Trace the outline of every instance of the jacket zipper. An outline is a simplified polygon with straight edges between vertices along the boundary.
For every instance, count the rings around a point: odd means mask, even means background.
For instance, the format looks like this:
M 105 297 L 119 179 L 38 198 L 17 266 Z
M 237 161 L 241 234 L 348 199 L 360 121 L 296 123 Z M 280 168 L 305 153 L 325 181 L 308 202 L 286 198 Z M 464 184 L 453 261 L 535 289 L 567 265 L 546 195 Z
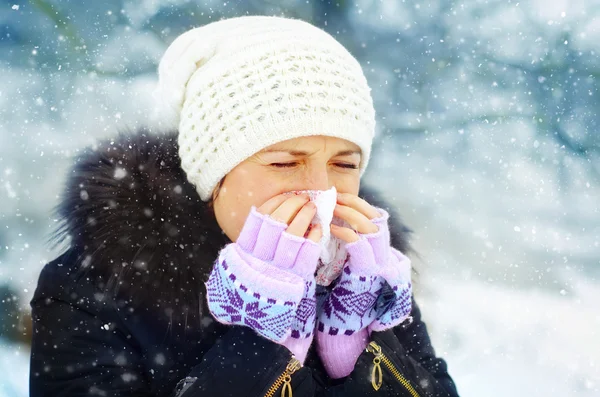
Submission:
M 400 374 L 400 373 L 389 359 L 383 354 L 380 346 L 372 340 L 367 347 L 367 351 L 376 355 L 373 361 L 374 365 L 371 375 L 371 380 L 373 388 L 377 391 L 381 387 L 383 380 L 383 376 L 381 367 L 381 363 L 383 363 L 397 380 L 405 387 L 412 397 L 419 397 L 418 393 L 405 377 Z
M 281 397 L 292 397 L 291 376 L 294 373 L 302 366 L 299 360 L 292 356 L 291 360 L 288 363 L 284 372 L 280 375 L 269 389 L 265 395 L 265 397 L 273 397 L 278 389 L 283 383 L 283 387 L 281 393 Z

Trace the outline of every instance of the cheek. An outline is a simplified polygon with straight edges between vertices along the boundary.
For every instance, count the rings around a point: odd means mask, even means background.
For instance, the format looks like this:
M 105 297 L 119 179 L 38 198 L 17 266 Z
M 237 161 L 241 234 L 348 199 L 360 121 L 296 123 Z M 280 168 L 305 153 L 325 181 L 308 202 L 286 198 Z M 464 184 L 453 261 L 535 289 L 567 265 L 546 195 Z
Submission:
M 252 205 L 259 207 L 274 196 L 287 191 L 293 190 L 294 183 L 290 182 L 290 178 L 286 178 L 284 175 L 266 171 L 261 168 L 254 168 L 244 172 L 236 172 L 235 179 L 233 188 L 235 191 L 236 201 L 246 203 L 249 212 Z
M 280 184 L 265 175 L 257 175 L 254 173 L 241 171 L 235 173 L 235 177 L 230 179 L 228 195 L 229 194 L 231 205 L 241 209 L 245 209 L 245 211 L 241 211 L 244 215 L 247 214 L 252 206 L 260 207 L 266 201 L 275 195 L 279 193 Z
M 345 175 L 338 177 L 333 181 L 333 185 L 335 186 L 337 191 L 341 193 L 349 193 L 354 195 L 358 195 L 360 186 L 360 177 L 357 173 L 356 175 Z
M 280 184 L 270 178 L 252 173 L 247 170 L 241 169 L 234 169 L 226 178 L 215 204 L 215 215 L 220 226 L 229 238 L 234 242 L 239 235 L 252 206 L 260 207 L 265 202 L 274 196 L 285 191 Z
M 221 227 L 231 240 L 235 240 L 240 232 L 246 217 L 253 203 L 252 198 L 255 194 L 251 185 L 247 184 L 245 178 L 235 178 L 234 175 L 228 175 L 221 189 L 217 199 L 218 205 L 217 218 Z

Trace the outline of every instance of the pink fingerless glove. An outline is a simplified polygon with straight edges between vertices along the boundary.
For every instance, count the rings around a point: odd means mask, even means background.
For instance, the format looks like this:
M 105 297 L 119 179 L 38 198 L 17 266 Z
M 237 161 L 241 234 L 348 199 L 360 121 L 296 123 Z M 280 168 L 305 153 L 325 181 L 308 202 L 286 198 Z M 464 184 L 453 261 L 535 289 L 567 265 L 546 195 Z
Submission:
M 320 246 L 310 240 L 284 232 L 288 225 L 260 213 L 253 207 L 236 242 L 227 245 L 220 253 L 206 284 L 208 307 L 215 319 L 224 324 L 241 325 L 250 327 L 263 337 L 286 346 L 303 363 L 313 338 L 316 310 L 314 274 L 320 253 Z
M 374 330 L 379 331 L 394 327 L 409 316 L 411 309 L 411 301 L 410 260 L 401 253 L 390 246 L 390 235 L 388 225 L 389 214 L 384 209 L 378 209 L 382 216 L 371 221 L 380 229 L 374 234 L 359 234 L 359 240 L 346 245 L 349 256 L 341 276 L 319 306 L 319 312 L 317 322 L 318 331 L 316 336 L 318 353 L 329 376 L 335 379 L 347 376 L 351 373 L 358 357 L 368 344 L 370 332 Z M 387 288 L 393 290 L 393 298 L 381 301 L 381 292 Z

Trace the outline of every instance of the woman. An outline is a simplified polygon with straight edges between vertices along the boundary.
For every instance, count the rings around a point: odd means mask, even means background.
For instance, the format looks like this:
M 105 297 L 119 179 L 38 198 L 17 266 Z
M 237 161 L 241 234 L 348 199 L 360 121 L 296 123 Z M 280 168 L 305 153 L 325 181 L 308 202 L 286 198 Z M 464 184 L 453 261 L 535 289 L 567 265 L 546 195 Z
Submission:
M 411 291 L 408 233 L 371 195 L 359 191 L 360 177 L 368 163 L 376 123 L 369 87 L 358 63 L 332 36 L 303 21 L 273 17 L 243 17 L 219 21 L 184 33 L 173 42 L 160 62 L 158 94 L 177 122 L 177 131 L 156 136 L 145 130 L 104 143 L 82 156 L 76 165 L 59 211 L 65 223 L 56 238 L 70 237 L 70 249 L 43 268 L 32 303 L 34 326 L 31 367 L 31 396 L 269 396 L 273 395 L 302 396 L 457 396 L 444 361 L 436 357 Z M 315 273 L 332 270 L 319 261 L 324 226 L 345 245 L 347 252 L 341 273 L 326 273 L 330 278 L 316 284 Z M 334 224 L 310 227 L 317 209 L 304 191 L 325 191 L 334 186 L 338 192 Z

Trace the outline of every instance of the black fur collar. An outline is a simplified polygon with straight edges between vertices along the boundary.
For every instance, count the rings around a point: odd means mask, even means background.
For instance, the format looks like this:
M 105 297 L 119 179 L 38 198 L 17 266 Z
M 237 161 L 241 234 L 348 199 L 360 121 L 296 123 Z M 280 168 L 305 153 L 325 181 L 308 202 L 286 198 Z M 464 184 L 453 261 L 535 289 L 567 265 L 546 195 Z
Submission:
M 151 301 L 175 315 L 185 313 L 188 321 L 203 310 L 204 284 L 219 250 L 230 241 L 222 232 L 209 205 L 201 201 L 193 186 L 188 182 L 180 165 L 176 132 L 158 135 L 144 128 L 132 134 L 121 134 L 115 139 L 100 142 L 95 149 L 89 149 L 76 160 L 57 211 L 62 223 L 52 239 L 57 243 L 69 237 L 72 249 L 78 253 L 76 267 L 79 273 L 93 276 L 99 287 L 107 292 L 124 296 L 134 305 Z M 390 211 L 392 244 L 403 252 L 410 251 L 409 238 L 410 230 L 400 223 L 398 216 L 372 191 L 361 189 L 361 196 L 371 203 Z

